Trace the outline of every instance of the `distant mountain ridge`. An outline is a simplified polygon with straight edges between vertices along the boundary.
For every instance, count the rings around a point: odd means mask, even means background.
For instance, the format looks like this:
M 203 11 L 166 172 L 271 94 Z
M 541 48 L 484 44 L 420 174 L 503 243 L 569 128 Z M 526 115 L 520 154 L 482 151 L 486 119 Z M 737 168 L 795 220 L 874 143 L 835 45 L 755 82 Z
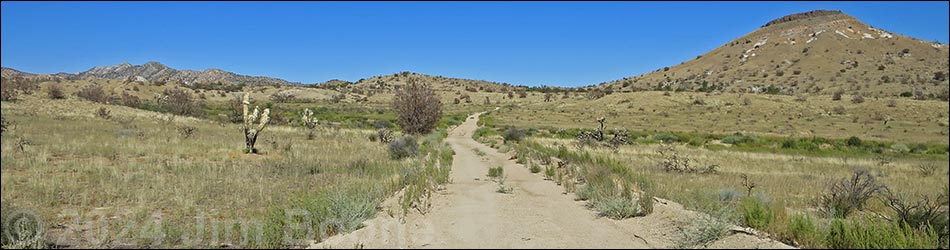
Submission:
M 219 69 L 193 70 L 178 70 L 154 61 L 139 65 L 133 65 L 126 62 L 112 66 L 98 66 L 85 71 L 74 74 L 65 73 L 49 74 L 35 74 L 23 72 L 14 69 L 3 67 L 3 77 L 21 77 L 34 79 L 49 80 L 60 79 L 64 80 L 81 79 L 115 79 L 133 81 L 149 81 L 176 82 L 186 85 L 192 85 L 199 83 L 243 84 L 252 86 L 265 85 L 301 85 L 301 83 L 287 81 L 282 79 L 270 77 L 241 75 Z

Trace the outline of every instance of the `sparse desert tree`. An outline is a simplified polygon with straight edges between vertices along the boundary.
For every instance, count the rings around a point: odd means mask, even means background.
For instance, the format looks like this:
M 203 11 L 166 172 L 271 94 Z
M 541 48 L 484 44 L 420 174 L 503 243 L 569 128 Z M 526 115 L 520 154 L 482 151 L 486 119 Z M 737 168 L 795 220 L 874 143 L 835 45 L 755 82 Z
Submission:
M 141 102 L 140 98 L 127 92 L 123 92 L 121 96 L 120 97 L 119 101 L 121 105 L 129 107 L 137 108 L 140 106 Z
M 19 94 L 23 94 L 30 95 L 33 91 L 38 89 L 39 85 L 35 81 L 27 79 L 21 77 L 9 78 L 3 77 L 5 78 L 0 79 L 0 101 L 16 101 Z
M 442 113 L 442 104 L 439 98 L 428 84 L 420 84 L 411 78 L 406 87 L 396 92 L 392 104 L 397 116 L 397 122 L 405 133 L 419 135 L 429 133 L 435 128 L 441 117 Z
M 173 114 L 180 115 L 191 115 L 197 110 L 197 106 L 191 94 L 184 90 L 176 87 L 177 88 L 168 89 L 164 90 L 163 95 L 159 97 L 158 104 L 165 110 Z
M 243 127 L 245 138 L 245 153 L 252 154 L 258 153 L 254 146 L 260 133 L 264 130 L 269 120 L 270 109 L 266 107 L 261 115 L 260 110 L 257 106 L 253 109 L 253 113 L 249 113 L 250 97 L 250 93 L 246 92 L 242 100 L 243 110 L 243 121 L 244 119 Z M 254 122 L 258 122 L 257 126 L 254 126 Z
M 104 103 L 108 101 L 108 97 L 104 90 L 103 90 L 101 86 L 97 85 L 88 85 L 75 94 L 79 97 L 93 102 Z
M 66 97 L 64 92 L 62 88 L 59 84 L 51 84 L 48 89 L 47 93 L 50 99 L 63 99 Z
M 863 210 L 867 201 L 885 189 L 884 185 L 878 183 L 874 175 L 869 171 L 862 169 L 856 169 L 850 177 L 831 183 L 825 193 L 818 197 L 816 202 L 820 212 L 828 217 L 837 218 L 845 218 L 853 212 Z

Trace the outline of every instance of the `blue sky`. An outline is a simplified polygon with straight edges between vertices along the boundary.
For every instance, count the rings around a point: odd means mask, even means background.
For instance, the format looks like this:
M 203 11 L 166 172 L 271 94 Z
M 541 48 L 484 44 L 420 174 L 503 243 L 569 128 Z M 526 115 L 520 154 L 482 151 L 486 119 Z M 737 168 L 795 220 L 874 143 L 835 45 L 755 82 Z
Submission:
M 871 25 L 896 33 L 943 43 L 948 42 L 948 2 L 2 2 L 0 40 L 2 66 L 34 73 L 79 72 L 95 66 L 157 61 L 177 69 L 196 69 L 218 68 L 242 74 L 271 76 L 302 83 L 315 83 L 333 79 L 354 80 L 402 71 L 530 85 L 581 86 L 637 75 L 694 58 L 731 40 L 754 30 L 770 20 L 789 14 L 817 9 L 838 9 Z

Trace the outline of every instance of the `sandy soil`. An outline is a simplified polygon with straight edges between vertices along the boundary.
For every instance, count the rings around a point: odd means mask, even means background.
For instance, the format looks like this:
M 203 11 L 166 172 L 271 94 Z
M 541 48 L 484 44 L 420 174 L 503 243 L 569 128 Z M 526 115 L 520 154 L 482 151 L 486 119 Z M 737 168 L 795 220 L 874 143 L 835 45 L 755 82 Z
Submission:
M 584 202 L 574 201 L 574 194 L 565 194 L 562 188 L 510 160 L 510 156 L 475 141 L 471 137 L 480 114 L 476 114 L 452 131 L 446 140 L 456 153 L 451 174 L 452 182 L 441 192 L 433 196 L 431 211 L 424 215 L 415 212 L 403 217 L 397 203 L 398 195 L 385 201 L 376 217 L 363 223 L 366 227 L 348 234 L 334 236 L 310 248 L 671 248 L 680 236 L 679 229 L 698 214 L 683 209 L 679 204 L 661 200 L 655 204 L 655 212 L 648 216 L 618 221 L 597 217 L 595 212 L 584 207 Z M 713 243 L 708 247 L 725 248 L 788 248 L 781 243 L 746 235 L 734 235 Z M 496 192 L 498 185 L 486 176 L 489 168 L 502 166 L 507 177 L 506 185 L 514 189 L 510 195 Z M 485 152 L 480 157 L 476 151 Z

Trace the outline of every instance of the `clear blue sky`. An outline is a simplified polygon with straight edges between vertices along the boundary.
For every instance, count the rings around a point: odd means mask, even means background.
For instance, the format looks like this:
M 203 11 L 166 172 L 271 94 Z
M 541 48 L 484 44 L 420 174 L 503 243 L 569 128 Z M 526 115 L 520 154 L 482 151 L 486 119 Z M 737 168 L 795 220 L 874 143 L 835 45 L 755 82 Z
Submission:
M 578 86 L 598 83 L 640 74 L 688 60 L 752 31 L 771 20 L 788 14 L 817 9 L 838 9 L 869 24 L 892 32 L 932 41 L 948 42 L 948 2 L 2 2 L 1 65 L 33 73 L 80 72 L 95 66 L 157 61 L 177 69 L 196 69 L 218 68 L 242 74 L 271 76 L 304 83 L 322 82 L 331 79 L 355 80 L 402 71 L 530 85 Z

